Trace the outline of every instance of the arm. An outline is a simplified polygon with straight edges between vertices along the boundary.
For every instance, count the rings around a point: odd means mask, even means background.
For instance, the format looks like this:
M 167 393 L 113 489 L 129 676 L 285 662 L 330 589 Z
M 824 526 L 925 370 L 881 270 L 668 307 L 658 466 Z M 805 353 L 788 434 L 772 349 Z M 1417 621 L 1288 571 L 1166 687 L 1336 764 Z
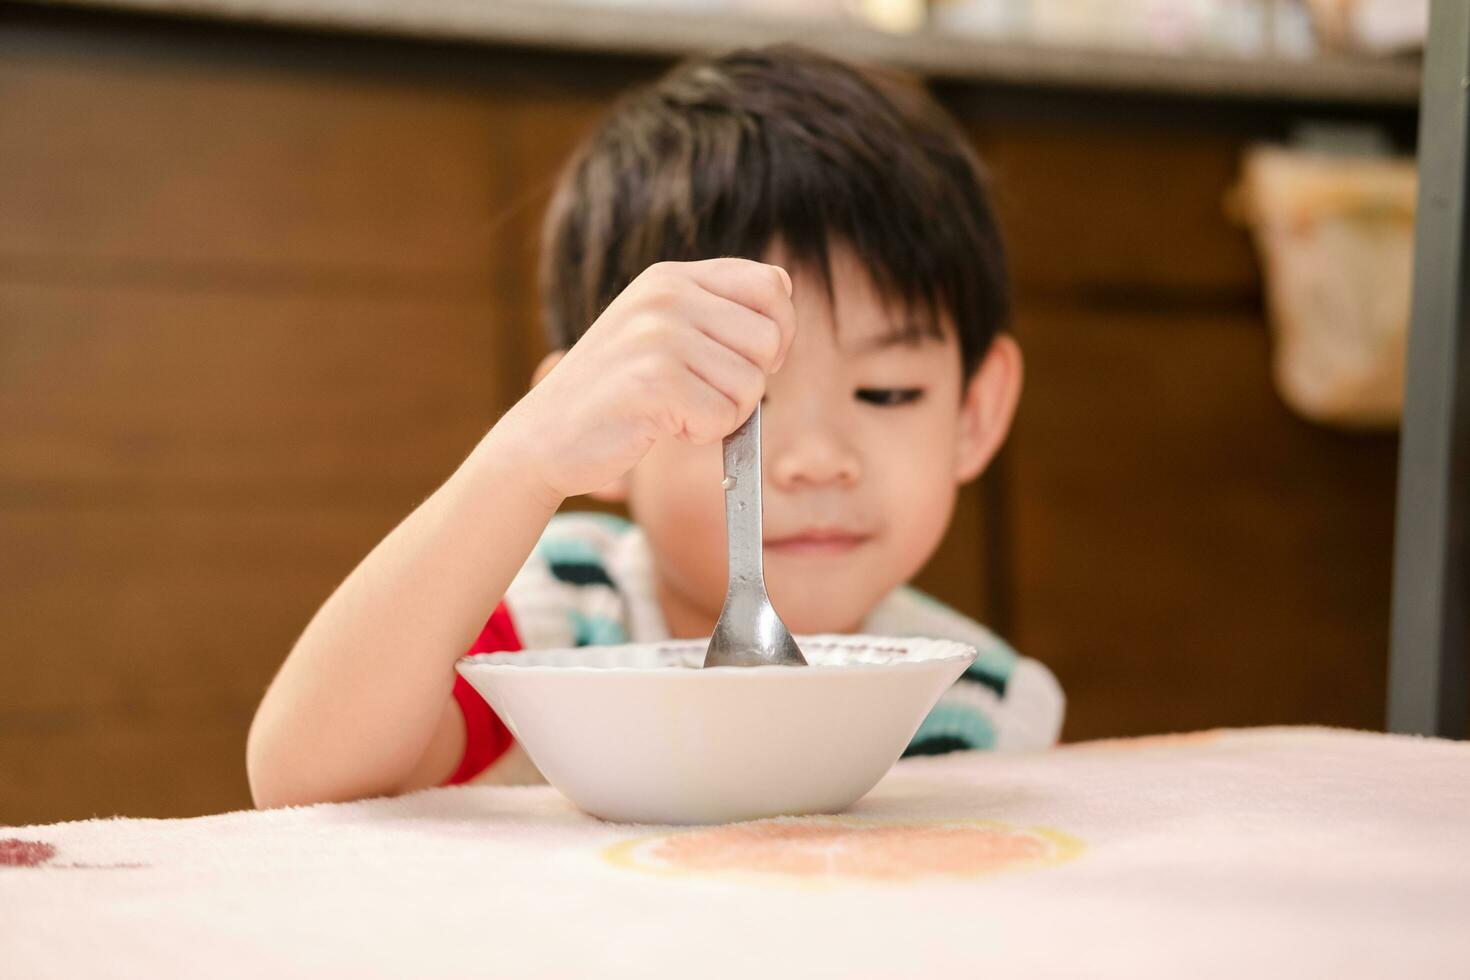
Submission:
M 538 484 L 513 425 L 494 428 L 453 475 L 373 549 L 314 616 L 271 685 L 252 724 L 246 757 L 255 803 L 271 806 L 381 795 L 441 782 L 452 772 L 463 749 L 464 725 L 450 696 L 456 659 L 463 654 L 529 553 L 561 499 Z
M 371 552 L 316 613 L 274 679 L 254 719 L 246 749 L 252 795 L 259 806 L 293 805 L 391 794 L 444 781 L 454 769 L 464 748 L 463 721 L 451 697 L 455 661 L 464 653 L 522 565 L 562 499 L 602 487 L 626 473 L 662 437 L 702 443 L 717 441 L 747 418 L 788 349 L 796 326 L 789 278 L 781 269 L 746 260 L 727 258 L 652 266 L 615 299 L 575 346 L 486 436 L 454 474 Z

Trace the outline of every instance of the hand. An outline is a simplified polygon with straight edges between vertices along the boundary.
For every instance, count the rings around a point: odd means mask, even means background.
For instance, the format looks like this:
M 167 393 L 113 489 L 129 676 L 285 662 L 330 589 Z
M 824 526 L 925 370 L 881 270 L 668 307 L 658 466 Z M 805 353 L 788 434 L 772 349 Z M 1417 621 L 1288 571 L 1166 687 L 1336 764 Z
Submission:
M 534 463 L 544 488 L 556 499 L 594 491 L 622 477 L 664 436 L 702 445 L 722 439 L 748 418 L 765 392 L 767 376 L 780 368 L 793 339 L 796 323 L 789 275 L 779 267 L 744 259 L 723 258 L 687 263 L 662 262 L 648 268 L 613 301 L 574 346 L 496 427 L 509 427 Z

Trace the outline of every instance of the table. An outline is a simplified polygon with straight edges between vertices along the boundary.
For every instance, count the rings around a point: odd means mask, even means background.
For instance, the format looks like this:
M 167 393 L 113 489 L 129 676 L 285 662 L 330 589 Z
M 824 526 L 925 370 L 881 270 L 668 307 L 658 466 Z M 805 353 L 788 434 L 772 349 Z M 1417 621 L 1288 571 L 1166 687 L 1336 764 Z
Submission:
M 1470 957 L 1470 745 L 1443 740 L 1312 728 L 1262 728 L 1094 742 L 1031 754 L 962 753 L 903 761 L 850 813 L 703 828 L 629 827 L 581 815 L 550 787 L 466 787 L 431 790 L 396 799 L 167 821 L 118 819 L 0 829 L 0 960 L 9 976 L 569 976 L 754 976 L 1426 977 L 1468 975 Z

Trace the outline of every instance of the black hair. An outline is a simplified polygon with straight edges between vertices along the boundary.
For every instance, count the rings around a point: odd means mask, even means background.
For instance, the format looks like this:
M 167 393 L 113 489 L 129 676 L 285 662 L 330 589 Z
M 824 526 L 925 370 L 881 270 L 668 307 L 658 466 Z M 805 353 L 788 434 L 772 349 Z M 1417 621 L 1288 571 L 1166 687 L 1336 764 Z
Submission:
M 623 96 L 577 150 L 562 175 L 544 225 L 541 282 L 548 334 L 554 348 L 569 348 L 614 297 L 651 263 L 735 256 L 759 259 L 778 240 L 793 263 L 816 271 L 831 290 L 830 247 L 838 242 L 851 248 L 883 294 L 911 311 L 893 329 L 916 336 L 939 335 L 943 313 L 954 322 L 966 377 L 973 372 L 1010 314 L 1005 253 L 978 159 L 953 120 L 921 88 L 896 76 L 861 69 L 796 46 L 782 45 L 687 60 L 658 81 Z

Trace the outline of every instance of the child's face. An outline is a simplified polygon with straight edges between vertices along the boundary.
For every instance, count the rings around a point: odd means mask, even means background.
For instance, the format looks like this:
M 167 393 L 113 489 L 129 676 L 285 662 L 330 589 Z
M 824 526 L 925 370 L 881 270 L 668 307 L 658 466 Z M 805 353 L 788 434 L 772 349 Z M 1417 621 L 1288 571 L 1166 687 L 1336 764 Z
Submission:
M 910 579 L 932 555 L 948 526 L 959 485 L 977 475 L 1003 440 L 1021 383 L 1019 351 L 1008 337 L 1000 338 L 973 379 L 963 379 L 958 342 L 948 328 L 943 340 L 925 339 L 914 344 L 892 343 L 891 317 L 901 313 L 885 304 L 862 265 L 846 249 L 833 249 L 832 264 L 833 306 L 821 281 L 792 269 L 798 330 L 784 367 L 770 379 L 762 411 L 765 571 L 772 602 L 793 632 L 854 632 L 877 603 L 894 588 Z M 721 608 L 727 581 L 721 446 L 661 440 L 628 477 L 626 489 L 632 515 L 648 536 L 656 559 L 659 597 L 675 636 L 708 633 Z M 784 265 L 779 248 L 773 248 L 765 260 Z

